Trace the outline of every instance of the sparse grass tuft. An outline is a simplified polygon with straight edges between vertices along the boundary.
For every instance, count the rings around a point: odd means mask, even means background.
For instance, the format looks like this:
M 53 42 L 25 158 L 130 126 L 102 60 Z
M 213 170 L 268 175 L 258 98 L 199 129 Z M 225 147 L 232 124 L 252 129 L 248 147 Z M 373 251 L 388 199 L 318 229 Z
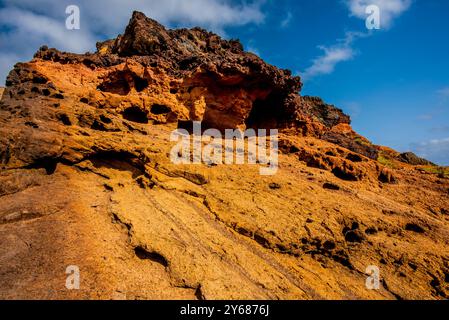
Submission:
M 354 137 L 354 141 L 359 144 L 362 145 L 368 146 L 372 146 L 372 143 L 369 141 L 365 140 L 360 137 L 356 137 L 355 139 Z
M 395 165 L 394 163 L 391 159 L 386 157 L 384 154 L 381 153 L 380 152 L 377 160 L 378 162 L 386 167 L 393 169 L 397 167 Z
M 427 166 L 429 167 L 424 167 L 422 168 L 424 171 L 429 173 L 436 174 L 441 177 L 445 178 L 449 178 L 449 167 L 433 166 Z

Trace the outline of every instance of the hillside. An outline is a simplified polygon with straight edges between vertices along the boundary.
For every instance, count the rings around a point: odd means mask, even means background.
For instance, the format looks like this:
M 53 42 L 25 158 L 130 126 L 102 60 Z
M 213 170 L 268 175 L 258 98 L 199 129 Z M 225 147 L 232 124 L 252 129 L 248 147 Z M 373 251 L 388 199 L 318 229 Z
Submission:
M 418 157 L 375 145 L 352 130 L 349 116 L 318 98 L 301 96 L 302 79 L 266 63 L 254 54 L 246 52 L 237 40 L 227 41 L 200 28 L 171 30 L 135 11 L 123 35 L 97 45 L 97 52 L 82 54 L 67 53 L 43 46 L 31 62 L 17 64 L 9 75 L 0 107 L 0 299 L 7 299 L 351 299 L 449 299 L 449 181 L 447 172 Z M 201 121 L 204 129 L 279 129 L 279 169 L 275 175 L 260 175 L 260 165 L 174 164 L 170 158 L 172 130 L 191 127 L 193 121 Z M 66 290 L 66 268 L 71 265 L 79 266 L 81 276 L 81 290 Z M 365 288 L 366 267 L 378 265 L 382 282 L 379 291 Z

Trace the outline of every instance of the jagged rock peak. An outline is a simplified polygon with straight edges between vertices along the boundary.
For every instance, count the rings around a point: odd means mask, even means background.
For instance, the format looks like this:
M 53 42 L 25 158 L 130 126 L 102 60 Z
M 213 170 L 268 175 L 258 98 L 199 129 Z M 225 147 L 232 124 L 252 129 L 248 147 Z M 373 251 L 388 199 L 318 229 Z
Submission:
M 168 30 L 162 25 L 153 19 L 146 17 L 143 13 L 135 11 L 126 29 L 124 34 L 119 36 L 110 48 L 112 52 L 124 56 L 129 56 L 138 55 L 143 56 L 157 54 L 166 51 L 174 51 L 180 54 L 200 54 L 217 53 L 220 51 L 230 51 L 236 53 L 243 53 L 243 47 L 238 40 L 233 40 L 227 41 L 222 39 L 217 35 L 199 28 L 188 29 Z

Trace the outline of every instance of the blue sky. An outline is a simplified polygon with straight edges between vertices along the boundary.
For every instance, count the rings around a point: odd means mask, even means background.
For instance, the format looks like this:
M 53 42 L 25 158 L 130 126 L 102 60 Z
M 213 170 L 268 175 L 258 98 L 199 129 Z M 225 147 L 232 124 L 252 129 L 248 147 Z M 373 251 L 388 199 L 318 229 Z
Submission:
M 442 165 L 449 165 L 449 0 L 269 0 L 253 1 L 195 0 L 167 0 L 99 1 L 3 0 L 0 4 L 0 77 L 2 82 L 14 62 L 29 60 L 40 45 L 45 44 L 77 53 L 95 49 L 95 41 L 115 36 L 123 30 L 132 11 L 137 9 L 171 27 L 196 25 L 213 30 L 228 38 L 239 38 L 247 49 L 258 54 L 268 62 L 282 68 L 287 68 L 304 77 L 303 94 L 319 96 L 329 103 L 336 105 L 352 116 L 354 129 L 375 143 L 392 147 L 400 151 L 411 150 Z M 65 7 L 69 4 L 79 4 L 81 11 L 81 30 L 71 31 L 65 30 Z M 380 7 L 381 29 L 368 31 L 365 26 L 366 13 L 362 9 L 369 4 L 376 4 Z

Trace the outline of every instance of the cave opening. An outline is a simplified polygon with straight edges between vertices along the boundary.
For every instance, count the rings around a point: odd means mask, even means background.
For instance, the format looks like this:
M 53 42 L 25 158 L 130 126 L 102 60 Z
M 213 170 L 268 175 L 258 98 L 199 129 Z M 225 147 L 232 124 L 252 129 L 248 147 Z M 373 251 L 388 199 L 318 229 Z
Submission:
M 116 94 L 124 96 L 129 94 L 131 90 L 130 86 L 128 82 L 125 78 L 117 78 L 113 79 L 111 78 L 98 86 L 98 89 L 103 92 L 107 92 Z
M 247 128 L 256 129 L 273 129 L 278 128 L 279 123 L 285 117 L 283 104 L 284 98 L 279 94 L 275 93 L 271 93 L 266 99 L 258 99 L 254 101 L 253 106 L 248 117 L 245 122 Z
M 143 124 L 148 124 L 149 120 L 147 112 L 143 110 L 136 106 L 133 106 L 128 108 L 123 111 L 123 118 L 129 121 L 138 123 Z
M 109 74 L 106 80 L 97 87 L 100 91 L 112 93 L 120 95 L 128 95 L 133 87 L 137 92 L 141 92 L 146 89 L 149 85 L 148 81 L 128 71 L 117 71 Z
M 131 173 L 134 179 L 140 176 L 144 175 L 145 170 L 144 165 L 140 159 L 132 153 L 125 151 L 106 150 L 104 151 L 99 151 L 96 153 L 91 155 L 84 160 L 90 160 L 95 168 L 108 168 Z
M 146 89 L 149 85 L 148 81 L 145 79 L 135 76 L 133 76 L 133 77 L 135 88 L 137 92 L 141 92 Z
M 153 104 L 150 111 L 154 114 L 157 115 L 162 115 L 167 114 L 171 112 L 171 110 L 168 106 L 160 104 Z
M 35 162 L 25 168 L 32 169 L 45 169 L 47 175 L 51 175 L 54 174 L 57 168 L 58 163 L 59 159 L 50 157 L 45 157 L 35 160 Z

